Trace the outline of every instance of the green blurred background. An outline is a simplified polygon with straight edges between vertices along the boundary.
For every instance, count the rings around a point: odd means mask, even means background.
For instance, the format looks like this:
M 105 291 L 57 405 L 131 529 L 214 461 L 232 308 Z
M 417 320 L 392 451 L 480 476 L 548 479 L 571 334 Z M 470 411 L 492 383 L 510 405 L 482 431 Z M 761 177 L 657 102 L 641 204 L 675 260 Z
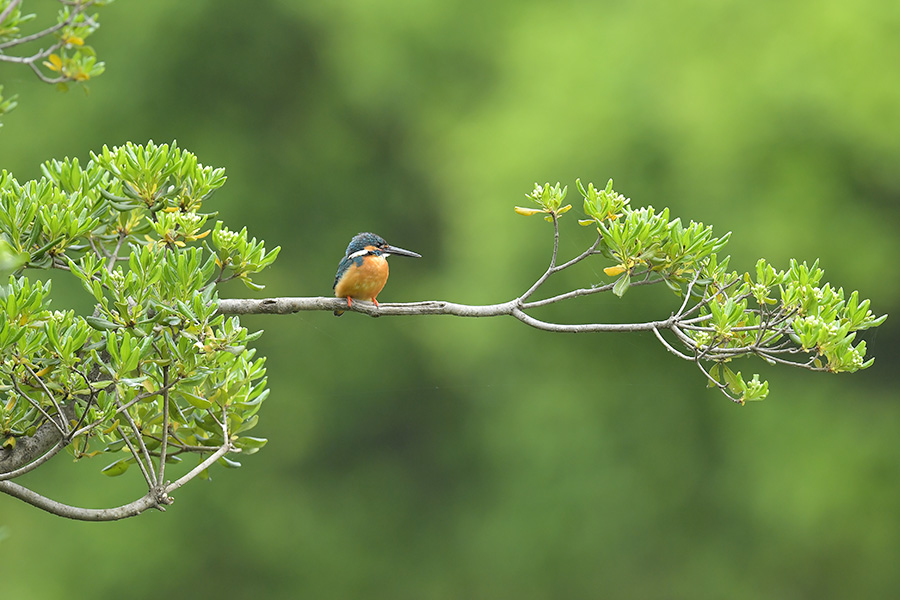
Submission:
M 867 337 L 876 365 L 859 375 L 831 376 L 748 363 L 740 368 L 770 378 L 770 399 L 741 409 L 706 387 L 699 371 L 669 355 L 649 334 L 566 336 L 533 331 L 510 319 L 381 318 L 322 313 L 246 318 L 248 326 L 267 330 L 256 346 L 268 358 L 271 392 L 255 434 L 271 441 L 243 467 L 181 489 L 171 509 L 112 524 L 71 523 L 0 496 L 0 590 L 9 598 L 480 598 L 867 598 L 900 596 L 900 408 L 898 401 L 900 160 L 900 4 L 888 0 L 600 2 L 478 1 L 119 1 L 103 11 L 94 44 L 109 69 L 89 87 L 63 94 L 36 82 L 27 69 L 2 66 L 0 80 L 21 102 L 0 131 L 0 164 L 22 181 L 39 176 L 40 162 L 131 141 L 177 141 L 207 164 L 226 167 L 230 181 L 208 206 L 229 224 L 284 248 L 277 264 L 260 278 L 267 295 L 329 295 L 336 263 L 353 233 L 370 230 L 425 256 L 417 261 L 396 258 L 383 301 L 442 299 L 471 303 L 502 302 L 525 290 L 546 266 L 552 236 L 548 224 L 512 213 L 536 180 L 567 183 L 579 208 L 573 180 L 615 183 L 636 205 L 651 204 L 734 233 L 729 248 L 734 268 L 749 269 L 761 255 L 781 267 L 791 258 L 820 261 L 832 283 L 859 291 L 892 319 Z M 59 457 L 22 482 L 66 502 L 98 507 L 127 502 L 142 490 L 137 472 L 111 480 L 98 473 L 104 463 Z M 548 318 L 617 322 L 666 317 L 678 302 L 664 291 L 636 288 L 623 299 L 592 297 L 541 313 Z M 600 262 L 583 265 L 548 285 L 548 292 L 607 280 Z M 572 257 L 593 240 L 570 216 L 564 221 L 561 254 Z M 90 307 L 81 290 L 54 280 L 57 306 Z M 222 296 L 251 296 L 239 285 L 222 289 Z

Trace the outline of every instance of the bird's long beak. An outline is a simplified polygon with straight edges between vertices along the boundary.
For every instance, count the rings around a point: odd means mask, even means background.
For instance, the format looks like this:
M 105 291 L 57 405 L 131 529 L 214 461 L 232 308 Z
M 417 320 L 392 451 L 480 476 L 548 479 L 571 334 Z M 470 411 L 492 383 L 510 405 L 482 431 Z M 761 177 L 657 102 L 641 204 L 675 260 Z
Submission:
M 393 246 L 389 245 L 383 249 L 383 252 L 393 255 L 398 255 L 410 257 L 421 258 L 421 255 L 415 252 L 407 250 Z

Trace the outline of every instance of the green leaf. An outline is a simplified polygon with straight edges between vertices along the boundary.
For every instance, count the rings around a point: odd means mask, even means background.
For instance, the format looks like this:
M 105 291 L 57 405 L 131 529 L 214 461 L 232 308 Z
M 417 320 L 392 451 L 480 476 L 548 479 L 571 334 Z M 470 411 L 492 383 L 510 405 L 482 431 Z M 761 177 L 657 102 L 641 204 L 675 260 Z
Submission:
M 116 330 L 121 328 L 124 326 L 112 322 L 104 318 L 92 316 L 87 316 L 84 320 L 96 330 Z
M 18 270 L 27 263 L 30 255 L 26 252 L 17 252 L 13 246 L 4 239 L 0 238 L 0 278 L 4 278 Z
M 127 471 L 129 467 L 134 461 L 133 456 L 128 458 L 124 458 L 117 460 L 103 468 L 101 472 L 108 476 L 113 477 L 121 475 Z
M 227 468 L 239 468 L 242 466 L 240 462 L 235 461 L 223 456 L 217 461 L 221 464 Z
M 196 408 L 203 410 L 207 409 L 212 405 L 212 401 L 196 394 L 187 391 L 179 390 L 179 392 L 185 399 L 189 403 Z
M 237 439 L 234 443 L 235 446 L 243 450 L 248 450 L 252 452 L 264 447 L 268 441 L 266 438 L 260 438 L 245 436 Z
M 626 272 L 618 279 L 613 288 L 613 292 L 617 297 L 622 297 L 629 287 L 631 282 L 631 276 L 629 272 Z
M 247 287 L 252 290 L 257 291 L 263 290 L 266 287 L 263 285 L 254 283 L 247 277 L 241 277 L 240 279 L 244 284 Z

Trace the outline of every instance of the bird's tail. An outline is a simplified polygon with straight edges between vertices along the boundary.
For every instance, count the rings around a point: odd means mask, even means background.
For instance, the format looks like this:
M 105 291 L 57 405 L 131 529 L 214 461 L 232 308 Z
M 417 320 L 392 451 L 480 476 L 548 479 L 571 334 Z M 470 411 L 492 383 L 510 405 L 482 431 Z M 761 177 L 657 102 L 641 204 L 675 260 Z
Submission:
M 341 310 L 336 310 L 334 311 L 333 312 L 334 316 L 340 317 L 345 311 Z M 351 297 L 346 297 L 348 309 L 349 308 L 350 308 L 352 302 Z

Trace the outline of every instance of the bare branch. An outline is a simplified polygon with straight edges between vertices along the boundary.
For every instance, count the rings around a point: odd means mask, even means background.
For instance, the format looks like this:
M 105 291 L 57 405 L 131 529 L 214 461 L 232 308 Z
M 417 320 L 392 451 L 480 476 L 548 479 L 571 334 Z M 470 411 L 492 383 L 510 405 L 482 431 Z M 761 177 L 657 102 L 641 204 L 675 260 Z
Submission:
M 97 509 L 80 508 L 64 504 L 48 498 L 14 482 L 0 480 L 0 491 L 23 501 L 31 505 L 61 517 L 85 521 L 113 521 L 135 516 L 151 508 L 162 510 L 174 501 L 169 494 L 189 482 L 227 453 L 236 450 L 226 443 L 181 478 L 165 486 L 154 487 L 147 494 L 132 502 L 115 508 Z
M 682 353 L 676 349 L 665 339 L 657 328 L 653 328 L 652 330 L 655 335 L 665 348 L 671 352 L 671 353 L 680 358 L 687 361 L 694 361 L 695 358 L 686 355 Z
M 12 47 L 34 41 L 52 34 L 72 24 L 77 17 L 95 3 L 93 0 L 84 3 L 72 4 L 75 8 L 69 16 L 63 21 L 38 32 L 25 36 L 0 43 L 0 51 Z M 94 21 L 86 16 L 86 22 L 94 26 L 97 26 Z M 56 47 L 62 46 L 61 41 Z M 51 52 L 46 52 L 45 56 Z M 36 61 L 36 58 L 31 59 Z
M 148 494 L 135 501 L 128 504 L 113 508 L 101 509 L 92 509 L 76 507 L 64 504 L 48 498 L 18 484 L 11 481 L 0 481 L 0 491 L 17 498 L 31 505 L 61 517 L 85 521 L 112 521 L 135 516 L 150 508 L 159 507 L 159 501 L 154 495 Z
M 345 299 L 329 297 L 282 297 L 262 299 L 223 299 L 219 301 L 218 313 L 229 315 L 266 314 L 288 314 L 305 311 L 329 311 L 340 310 L 357 312 L 373 316 L 448 315 L 467 317 L 490 317 L 511 314 L 512 309 L 516 306 L 517 300 L 493 305 L 466 305 L 443 301 L 428 301 L 408 303 L 379 303 L 378 307 L 369 302 L 358 300 L 348 307 Z
M 0 491 L 55 515 L 76 520 L 89 521 L 113 521 L 135 516 L 150 508 L 162 510 L 174 501 L 169 494 L 189 482 L 211 466 L 220 458 L 229 452 L 237 451 L 227 442 L 186 474 L 177 480 L 164 486 L 156 486 L 145 495 L 135 501 L 115 508 L 99 509 L 80 508 L 64 504 L 48 498 L 14 482 L 0 480 Z
M 681 305 L 676 313 L 679 317 L 684 314 L 684 311 L 690 299 L 693 288 L 699 278 L 701 271 L 700 269 L 696 269 L 695 275 L 689 284 L 685 293 L 684 299 Z
M 570 267 L 580 262 L 590 256 L 597 253 L 597 248 L 602 240 L 602 236 L 598 235 L 593 244 L 581 254 L 561 265 L 554 267 L 554 272 L 561 271 Z
M 526 310 L 551 304 L 576 297 L 611 291 L 615 287 L 615 282 L 590 288 L 582 288 L 537 301 L 523 303 L 521 308 Z M 646 279 L 631 282 L 630 287 L 636 287 L 661 283 L 664 279 Z M 650 271 L 642 271 L 634 273 L 635 276 L 648 275 Z
M 559 241 L 559 228 L 558 217 L 555 212 L 550 212 L 554 228 L 554 237 L 553 248 L 549 267 L 527 291 L 523 295 L 519 297 L 519 301 L 523 302 L 529 297 L 555 272 L 558 253 Z

